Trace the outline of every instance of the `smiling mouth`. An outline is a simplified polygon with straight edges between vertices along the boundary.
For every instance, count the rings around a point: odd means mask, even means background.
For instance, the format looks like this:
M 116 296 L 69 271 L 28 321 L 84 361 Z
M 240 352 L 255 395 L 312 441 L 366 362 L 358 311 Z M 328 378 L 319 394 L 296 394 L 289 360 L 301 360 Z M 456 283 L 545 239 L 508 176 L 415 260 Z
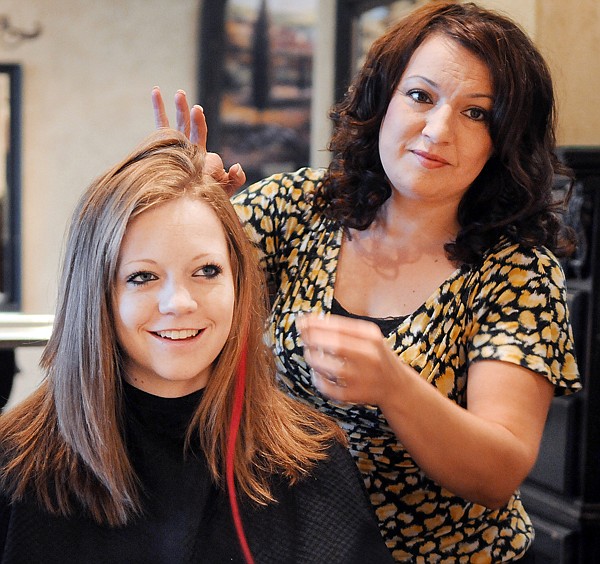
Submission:
M 184 329 L 186 330 L 176 330 L 158 331 L 154 333 L 162 338 L 173 340 L 181 340 L 195 337 L 201 332 L 199 330 Z

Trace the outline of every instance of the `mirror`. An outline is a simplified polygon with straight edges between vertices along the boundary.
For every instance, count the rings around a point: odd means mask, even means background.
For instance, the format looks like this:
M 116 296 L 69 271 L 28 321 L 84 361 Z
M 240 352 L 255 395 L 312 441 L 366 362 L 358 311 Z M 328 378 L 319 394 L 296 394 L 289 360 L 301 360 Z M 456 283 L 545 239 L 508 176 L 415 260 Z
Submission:
M 21 75 L 21 66 L 12 64 L 0 64 L 0 311 L 16 311 L 20 309 L 21 302 L 20 273 L 20 152 Z

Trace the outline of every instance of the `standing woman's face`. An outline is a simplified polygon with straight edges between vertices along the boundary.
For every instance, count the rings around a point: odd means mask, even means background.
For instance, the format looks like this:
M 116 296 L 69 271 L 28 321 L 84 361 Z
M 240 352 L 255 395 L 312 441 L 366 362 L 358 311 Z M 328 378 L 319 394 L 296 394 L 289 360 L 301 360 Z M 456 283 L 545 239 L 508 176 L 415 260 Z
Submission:
M 492 80 L 487 66 L 472 53 L 457 43 L 441 34 L 435 34 L 428 38 L 417 48 L 399 82 L 398 87 L 391 100 L 380 129 L 379 142 L 380 158 L 386 174 L 396 193 L 408 198 L 430 201 L 442 199 L 458 203 L 465 192 L 479 174 L 492 153 L 493 147 L 489 129 L 489 119 L 493 104 Z
M 154 395 L 165 397 L 180 397 L 204 387 L 210 377 L 213 364 L 228 339 L 232 324 L 235 295 L 234 281 L 225 234 L 221 223 L 213 210 L 203 201 L 181 198 L 160 205 L 142 213 L 129 223 L 120 250 L 113 302 L 117 338 L 124 355 L 124 378 L 134 386 Z

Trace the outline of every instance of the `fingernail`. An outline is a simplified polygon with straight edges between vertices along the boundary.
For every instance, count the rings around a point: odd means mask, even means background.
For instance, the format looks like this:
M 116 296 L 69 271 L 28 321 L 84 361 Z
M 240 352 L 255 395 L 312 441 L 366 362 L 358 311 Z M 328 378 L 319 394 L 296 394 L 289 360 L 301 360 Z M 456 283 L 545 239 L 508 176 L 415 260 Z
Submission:
M 313 369 L 311 368 L 310 373 L 311 371 L 311 378 L 313 385 L 313 386 L 318 387 L 319 382 L 321 381 L 321 377 L 319 373 L 318 373 Z

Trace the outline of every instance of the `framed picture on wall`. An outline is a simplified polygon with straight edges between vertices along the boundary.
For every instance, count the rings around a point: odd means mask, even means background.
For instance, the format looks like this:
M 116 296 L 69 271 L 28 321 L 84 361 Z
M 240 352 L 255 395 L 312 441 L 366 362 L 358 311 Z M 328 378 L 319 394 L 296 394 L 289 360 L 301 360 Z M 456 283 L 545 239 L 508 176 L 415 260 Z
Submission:
M 0 64 L 0 234 L 0 311 L 19 311 L 21 300 L 21 260 L 20 215 L 21 187 L 20 183 L 21 131 L 21 67 L 16 64 Z
M 239 162 L 243 165 L 249 183 L 276 172 L 291 171 L 308 164 L 310 155 L 310 122 L 312 87 L 312 70 L 316 28 L 317 0 L 226 0 L 204 0 L 202 14 L 202 28 L 199 59 L 199 98 L 204 107 L 209 131 L 208 148 L 221 154 L 226 166 Z

